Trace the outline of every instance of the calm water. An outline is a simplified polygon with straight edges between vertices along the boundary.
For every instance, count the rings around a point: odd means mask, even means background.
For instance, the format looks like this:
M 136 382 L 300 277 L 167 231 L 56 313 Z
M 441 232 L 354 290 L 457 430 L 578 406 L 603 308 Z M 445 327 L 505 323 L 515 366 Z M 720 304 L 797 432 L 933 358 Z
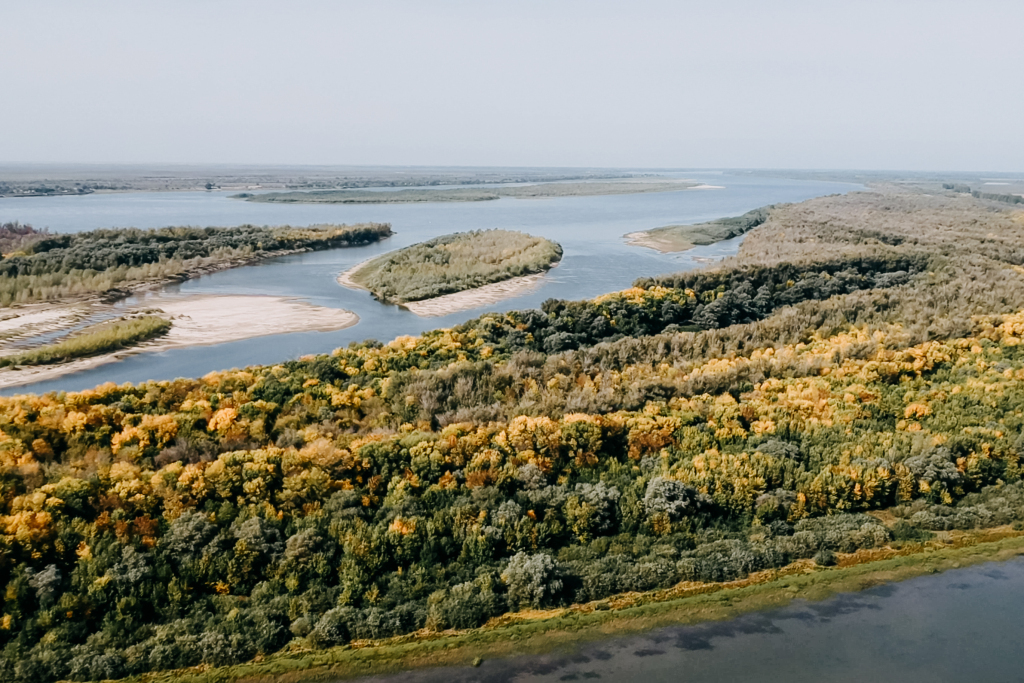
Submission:
M 480 667 L 445 668 L 371 679 L 382 683 L 438 683 L 501 682 L 532 683 L 595 680 L 611 682 L 643 681 L 647 683 L 802 682 L 1001 683 L 1024 681 L 1020 641 L 1024 628 L 1024 559 L 984 565 L 878 587 L 861 593 L 841 595 L 819 603 L 798 602 L 785 609 L 745 616 L 731 621 L 696 626 L 663 628 L 645 635 L 598 641 L 564 653 L 484 662 Z
M 547 298 L 583 299 L 628 287 L 639 277 L 689 270 L 708 260 L 735 253 L 741 238 L 679 254 L 661 254 L 649 249 L 625 245 L 623 234 L 675 223 L 691 223 L 742 213 L 765 204 L 801 201 L 812 197 L 860 189 L 850 184 L 710 174 L 684 174 L 726 189 L 608 196 L 525 200 L 507 198 L 484 202 L 401 205 L 296 205 L 256 204 L 230 199 L 226 193 L 191 192 L 171 193 L 103 194 L 64 197 L 0 199 L 0 221 L 16 220 L 62 233 L 105 227 L 158 227 L 170 225 L 226 226 L 250 223 L 261 225 L 376 222 L 391 222 L 396 235 L 371 246 L 298 255 L 209 275 L 165 290 L 177 294 L 254 294 L 294 296 L 318 305 L 352 310 L 361 317 L 358 325 L 336 332 L 275 335 L 226 344 L 136 355 L 123 361 L 49 381 L 6 390 L 5 394 L 88 388 L 105 381 L 124 382 L 201 375 L 213 370 L 286 360 L 303 354 L 327 352 L 355 340 L 384 339 L 457 324 L 489 310 L 536 308 Z M 553 239 L 564 247 L 563 261 L 536 290 L 500 303 L 439 318 L 420 318 L 400 308 L 378 304 L 368 293 L 341 288 L 334 279 L 340 272 L 373 256 L 447 233 L 488 228 L 516 229 Z

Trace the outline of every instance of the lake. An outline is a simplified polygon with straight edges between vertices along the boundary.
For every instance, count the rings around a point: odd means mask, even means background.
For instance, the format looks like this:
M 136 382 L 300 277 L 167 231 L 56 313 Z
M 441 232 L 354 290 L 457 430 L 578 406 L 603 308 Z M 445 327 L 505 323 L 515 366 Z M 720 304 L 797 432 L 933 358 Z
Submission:
M 1024 680 L 1020 656 L 1020 636 L 1024 629 L 1024 558 L 920 577 L 814 603 L 798 601 L 784 609 L 747 615 L 730 621 L 658 629 L 644 635 L 613 638 L 581 645 L 573 651 L 482 662 L 481 667 L 450 667 L 361 680 L 382 683 L 539 683 L 594 680 L 607 682 L 684 683 L 754 682 L 763 683 L 861 683 L 868 681 L 911 683 L 1002 683 Z
M 862 189 L 852 184 L 703 172 L 665 175 L 695 179 L 724 189 L 545 199 L 503 199 L 475 202 L 372 205 L 275 204 L 246 202 L 215 192 L 135 193 L 0 199 L 0 221 L 19 221 L 61 233 L 108 227 L 216 226 L 378 222 L 390 222 L 396 235 L 379 243 L 362 247 L 301 254 L 216 273 L 166 288 L 163 292 L 183 296 L 201 294 L 242 294 L 291 296 L 322 306 L 350 309 L 360 316 L 359 324 L 341 331 L 274 335 L 230 343 L 134 355 L 124 360 L 52 380 L 3 390 L 0 394 L 87 389 L 105 381 L 124 382 L 199 376 L 214 370 L 285 361 L 304 354 L 328 352 L 351 342 L 368 339 L 389 340 L 396 336 L 456 325 L 488 311 L 536 308 L 547 298 L 582 299 L 630 287 L 636 278 L 683 271 L 735 253 L 742 237 L 675 255 L 625 244 L 623 234 L 671 224 L 694 223 L 740 214 L 761 206 Z M 491 227 L 518 230 L 558 241 L 564 249 L 562 262 L 532 292 L 491 305 L 438 318 L 421 318 L 399 307 L 377 303 L 367 292 L 349 290 L 336 284 L 337 274 L 368 258 L 444 234 Z

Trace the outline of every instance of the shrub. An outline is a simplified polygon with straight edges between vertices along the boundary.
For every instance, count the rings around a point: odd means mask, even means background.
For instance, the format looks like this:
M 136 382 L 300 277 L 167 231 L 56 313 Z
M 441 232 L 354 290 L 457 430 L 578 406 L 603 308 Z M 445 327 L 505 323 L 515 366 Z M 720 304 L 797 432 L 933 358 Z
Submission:
M 492 616 L 502 613 L 505 608 L 504 601 L 487 587 L 481 586 L 477 581 L 458 584 L 451 588 L 434 592 L 428 599 L 427 627 L 437 630 L 474 628 L 483 624 Z
M 524 552 L 519 552 L 510 558 L 508 565 L 500 575 L 506 585 L 509 605 L 516 607 L 541 607 L 550 605 L 558 599 L 563 588 L 560 568 L 554 559 L 549 555 L 542 553 L 531 555 Z
M 834 552 L 828 549 L 822 549 L 815 554 L 813 558 L 814 562 L 818 565 L 827 567 L 837 565 L 837 558 Z
M 696 489 L 676 480 L 659 477 L 655 477 L 648 483 L 643 500 L 644 506 L 649 516 L 659 513 L 666 514 L 671 521 L 677 521 L 686 516 L 694 514 L 700 507 L 708 502 L 706 497 L 698 493 Z

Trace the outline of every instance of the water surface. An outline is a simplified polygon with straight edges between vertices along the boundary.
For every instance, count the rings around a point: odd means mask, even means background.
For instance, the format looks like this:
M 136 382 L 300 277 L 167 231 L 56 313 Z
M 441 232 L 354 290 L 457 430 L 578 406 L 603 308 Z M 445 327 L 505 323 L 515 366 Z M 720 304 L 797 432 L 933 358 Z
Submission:
M 645 635 L 596 641 L 569 652 L 484 662 L 479 668 L 455 667 L 406 673 L 398 676 L 364 679 L 381 683 L 447 683 L 492 682 L 539 683 L 594 680 L 610 682 L 683 683 L 757 682 L 764 683 L 851 683 L 878 682 L 923 683 L 1001 683 L 1023 681 L 1020 640 L 1024 627 L 1024 558 L 925 576 L 815 603 L 800 601 L 782 610 L 745 615 L 730 621 L 658 629 Z
M 379 243 L 362 247 L 296 255 L 208 275 L 164 290 L 171 294 L 257 294 L 295 297 L 318 305 L 352 310 L 360 316 L 359 324 L 337 332 L 277 335 L 224 344 L 135 355 L 122 361 L 52 380 L 6 390 L 5 394 L 88 388 L 105 381 L 124 382 L 201 375 L 213 370 L 279 362 L 305 354 L 327 352 L 356 340 L 390 338 L 454 325 L 487 312 L 539 307 L 548 298 L 583 299 L 629 287 L 637 278 L 687 270 L 734 253 L 743 237 L 679 254 L 665 254 L 625 244 L 623 234 L 676 223 L 694 223 L 739 214 L 767 204 L 796 201 L 860 188 L 851 184 L 714 174 L 685 174 L 725 189 L 542 199 L 502 199 L 480 202 L 373 205 L 319 205 L 251 203 L 229 198 L 226 193 L 198 192 L 102 194 L 60 197 L 0 199 L 0 221 L 17 220 L 63 233 L 107 227 L 157 227 L 171 225 L 304 225 L 319 223 L 391 222 L 396 235 Z M 379 304 L 368 293 L 339 287 L 336 275 L 367 258 L 444 234 L 489 227 L 519 230 L 558 241 L 564 248 L 563 259 L 537 289 L 499 303 L 438 318 L 420 318 L 401 308 Z

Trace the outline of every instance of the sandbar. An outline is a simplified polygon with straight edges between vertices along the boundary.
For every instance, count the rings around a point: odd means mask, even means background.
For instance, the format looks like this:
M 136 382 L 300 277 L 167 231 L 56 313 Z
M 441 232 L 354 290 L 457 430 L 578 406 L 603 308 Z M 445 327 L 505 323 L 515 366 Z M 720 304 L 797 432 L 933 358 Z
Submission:
M 421 317 L 438 317 L 495 303 L 527 293 L 538 286 L 548 272 L 544 272 L 514 278 L 455 293 L 418 301 L 401 304 L 404 308 Z
M 57 332 L 85 318 L 91 307 L 87 305 L 67 305 L 55 306 L 51 304 L 29 304 L 3 310 L 0 320 L 0 356 L 18 352 L 19 349 L 7 346 L 19 340 L 51 332 Z
M 352 276 L 365 265 L 378 257 L 372 257 L 360 262 L 340 274 L 337 278 L 338 284 L 351 289 L 357 289 L 367 291 L 369 290 L 355 281 Z
M 160 352 L 178 348 L 225 343 L 262 336 L 296 332 L 333 331 L 355 325 L 359 319 L 355 313 L 347 310 L 316 306 L 295 298 L 274 296 L 222 295 L 201 295 L 178 297 L 156 295 L 148 298 L 133 309 L 150 311 L 172 320 L 172 328 L 166 335 L 124 350 L 58 364 L 0 369 L 0 388 L 10 387 L 47 380 L 117 361 L 134 354 Z M 121 314 L 133 312 L 125 309 Z
M 675 239 L 657 236 L 649 231 L 640 231 L 624 235 L 627 244 L 633 246 L 639 246 L 653 249 L 661 253 L 670 253 L 686 251 L 695 247 L 696 245 L 677 238 Z

